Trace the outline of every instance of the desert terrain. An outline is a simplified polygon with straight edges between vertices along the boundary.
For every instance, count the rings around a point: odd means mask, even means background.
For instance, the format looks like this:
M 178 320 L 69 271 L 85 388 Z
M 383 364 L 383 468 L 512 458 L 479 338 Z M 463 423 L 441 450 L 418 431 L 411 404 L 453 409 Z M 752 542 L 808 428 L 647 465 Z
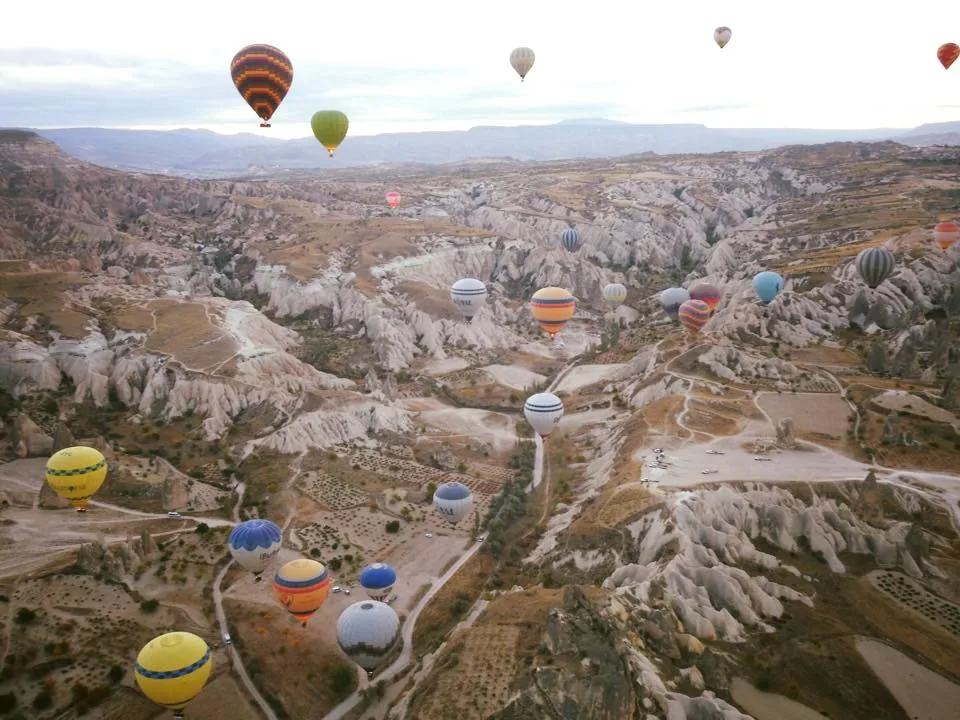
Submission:
M 656 156 L 425 169 L 402 175 L 404 203 L 395 213 L 382 204 L 382 170 L 346 170 L 328 175 L 204 181 L 118 172 L 83 163 L 32 134 L 3 131 L 0 135 L 0 589 L 0 718 L 145 718 L 161 716 L 133 684 L 132 661 L 147 639 L 173 628 L 198 633 L 214 648 L 214 674 L 187 717 L 488 719 L 575 717 L 624 720 L 948 718 L 960 686 L 960 352 L 960 250 L 935 247 L 929 228 L 958 207 L 957 150 L 849 143 L 708 156 Z M 337 588 L 303 629 L 250 574 L 231 563 L 225 540 L 234 523 L 266 516 L 284 529 L 280 562 L 304 555 L 327 564 Z M 392 564 L 399 577 L 390 602 L 403 623 L 401 648 L 370 678 L 336 646 L 336 618 L 363 594 L 358 572 L 375 560 Z M 44 483 L 44 464 L 53 450 L 76 444 L 98 447 L 109 460 L 109 478 L 85 514 L 76 514 Z M 699 336 L 672 324 L 659 308 L 659 291 L 703 277 L 722 288 L 721 304 Z M 578 299 L 577 312 L 554 345 L 532 319 L 526 301 L 547 284 L 567 287 Z M 562 398 L 566 414 L 542 443 L 522 415 L 526 396 L 546 389 Z M 896 252 L 898 268 L 880 288 L 868 291 L 851 264 L 859 250 L 884 244 Z M 470 487 L 474 512 L 453 527 L 430 504 L 435 487 L 454 480 Z M 468 322 L 449 300 L 449 286 L 463 276 L 484 280 L 487 304 Z M 787 287 L 769 306 L 758 303 L 749 279 L 763 268 L 782 273 Z M 611 311 L 601 300 L 607 281 L 628 286 L 628 302 Z M 558 247 L 557 236 L 573 223 L 585 242 L 576 254 Z

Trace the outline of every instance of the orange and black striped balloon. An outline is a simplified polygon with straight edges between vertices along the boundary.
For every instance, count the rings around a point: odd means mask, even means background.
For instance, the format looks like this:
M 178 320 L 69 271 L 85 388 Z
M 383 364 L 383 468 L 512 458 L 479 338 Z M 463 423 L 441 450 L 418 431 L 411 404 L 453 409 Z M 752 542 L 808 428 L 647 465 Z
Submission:
M 280 50 L 272 46 L 264 44 L 253 44 L 242 49 L 234 57 L 231 63 L 231 74 L 234 84 L 244 99 L 263 121 L 260 127 L 270 127 L 269 121 L 283 100 L 290 88 L 293 78 L 293 67 L 289 58 Z

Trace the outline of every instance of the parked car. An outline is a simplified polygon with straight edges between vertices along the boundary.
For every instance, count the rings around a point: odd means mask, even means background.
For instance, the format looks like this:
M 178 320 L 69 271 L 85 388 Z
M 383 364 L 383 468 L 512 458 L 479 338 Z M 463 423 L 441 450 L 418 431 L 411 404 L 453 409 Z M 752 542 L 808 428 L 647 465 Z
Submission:
M 175 519 L 181 519 L 182 517 L 181 513 L 174 511 L 169 511 L 167 514 L 168 518 Z
M 225 632 L 224 634 L 223 632 L 223 640 L 225 645 L 230 645 L 232 644 L 232 640 L 231 636 L 229 632 Z

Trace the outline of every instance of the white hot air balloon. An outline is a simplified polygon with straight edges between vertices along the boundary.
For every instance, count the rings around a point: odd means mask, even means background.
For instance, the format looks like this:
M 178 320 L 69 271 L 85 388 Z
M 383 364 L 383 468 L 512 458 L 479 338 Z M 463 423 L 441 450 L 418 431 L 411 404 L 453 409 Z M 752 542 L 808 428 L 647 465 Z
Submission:
M 610 283 L 605 286 L 603 290 L 604 301 L 613 307 L 615 307 L 623 303 L 627 297 L 627 289 L 622 283 Z
M 238 564 L 255 574 L 257 583 L 261 580 L 261 574 L 276 557 L 282 547 L 282 531 L 278 526 L 269 520 L 261 519 L 251 519 L 240 523 L 234 527 L 228 539 L 228 546 L 231 554 Z
M 510 55 L 510 63 L 513 68 L 520 76 L 522 82 L 533 66 L 535 61 L 535 54 L 533 50 L 527 47 L 518 47 L 513 50 Z
M 732 32 L 730 28 L 725 26 L 720 26 L 715 29 L 713 37 L 716 44 L 722 49 L 731 40 Z
M 473 505 L 473 494 L 469 487 L 459 482 L 449 482 L 440 485 L 434 493 L 433 502 L 439 514 L 451 523 L 455 524 L 469 513 Z
M 485 302 L 487 295 L 486 285 L 481 281 L 474 278 L 464 278 L 455 282 L 451 288 L 451 299 L 458 308 L 463 316 L 468 319 L 472 318 Z
M 524 407 L 524 416 L 537 433 L 544 438 L 551 434 L 561 420 L 564 410 L 562 401 L 553 393 L 545 392 L 532 395 L 526 401 Z
M 400 637 L 400 621 L 395 611 L 388 605 L 382 602 L 371 600 L 367 600 L 354 603 L 342 612 L 337 622 L 337 641 L 344 653 L 355 663 L 370 673 L 383 663 L 397 644 Z

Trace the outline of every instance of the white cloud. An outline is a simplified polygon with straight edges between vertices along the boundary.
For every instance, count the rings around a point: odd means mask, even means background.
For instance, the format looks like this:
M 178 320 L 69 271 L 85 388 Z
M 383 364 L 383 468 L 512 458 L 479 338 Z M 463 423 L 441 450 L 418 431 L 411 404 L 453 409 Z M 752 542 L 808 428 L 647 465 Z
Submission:
M 960 4 L 937 0 L 882 4 L 837 0 L 811 0 L 788 4 L 754 0 L 691 0 L 654 7 L 651 3 L 604 0 L 581 3 L 489 0 L 471 4 L 436 0 L 368 1 L 331 6 L 297 2 L 169 0 L 161 5 L 133 7 L 128 0 L 52 0 L 42 5 L 21 2 L 4 9 L 4 26 L 18 28 L 0 40 L 0 86 L 14 100 L 5 107 L 4 123 L 35 126 L 61 126 L 77 124 L 187 126 L 258 131 L 256 119 L 232 88 L 227 68 L 234 53 L 245 44 L 264 41 L 284 49 L 297 70 L 292 91 L 275 117 L 274 136 L 306 136 L 312 110 L 337 106 L 353 118 L 351 134 L 418 129 L 462 129 L 481 124 L 547 123 L 566 118 L 604 116 L 635 122 L 700 122 L 719 127 L 905 127 L 957 118 L 949 103 L 960 94 L 960 63 L 945 72 L 934 56 L 938 45 L 949 40 L 960 42 Z M 508 65 L 509 51 L 526 44 L 538 53 L 535 66 L 523 84 Z M 733 39 L 722 52 L 712 41 L 713 28 L 722 24 L 732 27 Z M 58 55 L 72 58 L 69 68 L 48 65 Z

